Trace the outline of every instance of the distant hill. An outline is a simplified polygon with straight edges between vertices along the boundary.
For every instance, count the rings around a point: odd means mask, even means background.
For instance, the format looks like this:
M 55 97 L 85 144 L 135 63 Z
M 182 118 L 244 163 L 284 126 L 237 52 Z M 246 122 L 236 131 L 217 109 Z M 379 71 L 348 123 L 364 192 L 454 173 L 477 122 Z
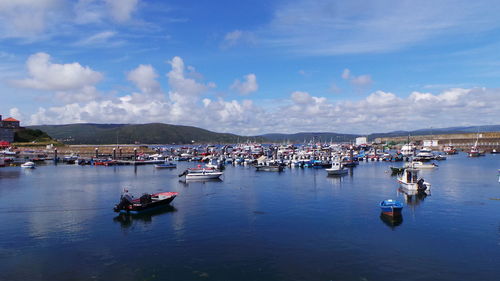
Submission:
M 273 142 L 286 142 L 288 141 L 294 143 L 300 143 L 313 141 L 316 142 L 331 142 L 329 141 L 338 142 L 348 142 L 353 141 L 360 135 L 349 134 L 345 134 L 322 132 L 300 132 L 302 133 L 288 134 L 281 134 L 277 133 L 260 135 L 258 136 Z
M 113 144 L 117 143 L 124 144 L 142 143 L 151 144 L 186 144 L 194 142 L 197 143 L 235 143 L 239 141 L 245 141 L 247 137 L 224 133 L 218 133 L 195 127 L 174 125 L 158 123 L 142 124 L 94 124 L 86 123 L 84 124 L 52 125 L 29 126 L 32 129 L 38 129 L 43 131 L 52 137 L 67 144 Z M 252 140 L 262 141 L 264 139 L 252 137 Z
M 25 128 L 15 129 L 14 140 L 14 142 L 48 142 L 52 141 L 52 139 L 46 132 L 36 129 Z
M 160 144 L 188 144 L 193 142 L 198 143 L 235 143 L 250 140 L 260 142 L 268 142 L 281 143 L 285 142 L 300 143 L 313 141 L 318 142 L 351 142 L 361 135 L 326 132 L 303 132 L 291 134 L 283 134 L 275 133 L 249 137 L 226 133 L 218 133 L 195 127 L 157 123 L 143 124 L 96 124 L 87 123 L 83 124 L 53 125 L 30 126 L 29 128 L 44 131 L 51 137 L 67 144 L 131 144 L 135 143 Z M 411 131 L 396 131 L 385 133 L 377 133 L 366 135 L 370 141 L 380 137 L 393 137 L 410 135 L 415 136 L 420 135 L 466 133 L 477 132 L 491 132 L 500 131 L 500 125 L 456 127 L 430 129 L 423 129 Z

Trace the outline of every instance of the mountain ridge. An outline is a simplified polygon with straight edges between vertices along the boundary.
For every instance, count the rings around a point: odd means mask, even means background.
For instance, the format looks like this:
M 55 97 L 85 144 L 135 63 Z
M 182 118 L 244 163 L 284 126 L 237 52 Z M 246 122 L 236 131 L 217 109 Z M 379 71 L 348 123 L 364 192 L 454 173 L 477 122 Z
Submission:
M 401 130 L 384 133 L 360 134 L 354 134 L 330 132 L 300 132 L 291 134 L 277 133 L 272 133 L 253 136 L 244 136 L 228 133 L 220 133 L 192 126 L 176 125 L 160 123 L 130 124 L 76 123 L 78 124 L 48 125 L 27 126 L 28 128 L 42 130 L 50 136 L 67 144 L 103 144 L 126 143 L 171 144 L 206 143 L 235 143 L 249 140 L 261 142 L 290 142 L 299 143 L 312 141 L 323 142 L 331 141 L 338 142 L 349 142 L 354 141 L 356 137 L 364 136 L 371 140 L 381 137 L 392 137 L 412 135 L 414 136 L 421 135 L 465 133 L 500 131 L 500 125 L 466 126 L 459 126 L 444 128 L 422 129 L 410 131 Z

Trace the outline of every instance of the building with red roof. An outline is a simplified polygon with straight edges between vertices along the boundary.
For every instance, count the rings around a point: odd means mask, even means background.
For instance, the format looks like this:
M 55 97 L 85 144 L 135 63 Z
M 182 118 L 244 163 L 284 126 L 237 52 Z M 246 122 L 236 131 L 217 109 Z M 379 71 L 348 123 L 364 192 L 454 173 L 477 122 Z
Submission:
M 15 140 L 14 139 L 15 130 L 20 128 L 20 121 L 14 118 L 10 117 L 6 119 L 2 120 L 2 116 L 0 114 L 0 141 L 11 143 Z

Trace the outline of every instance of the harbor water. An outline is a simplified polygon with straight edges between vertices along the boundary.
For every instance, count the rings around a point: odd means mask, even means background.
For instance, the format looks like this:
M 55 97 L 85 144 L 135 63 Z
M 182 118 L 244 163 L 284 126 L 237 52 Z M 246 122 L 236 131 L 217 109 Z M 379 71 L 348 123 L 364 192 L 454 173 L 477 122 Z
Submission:
M 500 185 L 498 177 L 500 154 L 468 159 L 463 152 L 440 162 L 438 168 L 425 170 L 420 173 L 432 186 L 430 194 L 409 195 L 399 190 L 395 177 L 391 175 L 389 166 L 403 163 L 363 162 L 343 177 L 327 177 L 325 169 L 286 168 L 283 172 L 256 172 L 254 167 L 227 166 L 221 181 L 182 182 L 178 176 L 184 169 L 198 163 L 180 162 L 175 170 L 156 169 L 152 166 L 82 166 L 47 163 L 29 171 L 16 167 L 0 168 L 0 280 L 274 280 L 500 280 Z M 119 215 L 112 210 L 124 188 L 137 195 L 162 191 L 174 191 L 180 193 L 169 207 L 138 216 Z M 378 203 L 389 198 L 405 203 L 401 219 L 392 219 L 381 215 Z

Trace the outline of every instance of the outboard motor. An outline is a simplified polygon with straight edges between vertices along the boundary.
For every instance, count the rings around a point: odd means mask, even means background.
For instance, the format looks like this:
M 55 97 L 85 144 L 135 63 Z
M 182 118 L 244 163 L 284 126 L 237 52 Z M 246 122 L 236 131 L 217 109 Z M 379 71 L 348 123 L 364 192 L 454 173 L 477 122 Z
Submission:
M 427 187 L 424 183 L 424 179 L 422 178 L 420 178 L 417 183 L 418 189 L 418 190 L 423 191 L 425 191 Z
M 121 210 L 126 210 L 128 207 L 129 206 L 133 204 L 132 201 L 133 200 L 131 196 L 129 194 L 125 194 L 121 196 L 121 198 L 120 203 L 114 206 L 116 207 L 113 209 L 117 212 L 119 212 Z

